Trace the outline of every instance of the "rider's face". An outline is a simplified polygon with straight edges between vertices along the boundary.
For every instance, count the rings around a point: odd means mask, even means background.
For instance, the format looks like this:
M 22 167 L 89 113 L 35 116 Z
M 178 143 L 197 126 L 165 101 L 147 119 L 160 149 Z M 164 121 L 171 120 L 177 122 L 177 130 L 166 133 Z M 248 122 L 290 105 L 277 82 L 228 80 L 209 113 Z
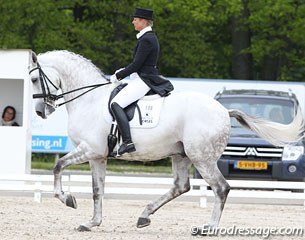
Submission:
M 146 19 L 136 18 L 137 17 L 133 18 L 132 24 L 133 24 L 136 31 L 140 31 L 149 25 L 148 24 L 148 23 Z

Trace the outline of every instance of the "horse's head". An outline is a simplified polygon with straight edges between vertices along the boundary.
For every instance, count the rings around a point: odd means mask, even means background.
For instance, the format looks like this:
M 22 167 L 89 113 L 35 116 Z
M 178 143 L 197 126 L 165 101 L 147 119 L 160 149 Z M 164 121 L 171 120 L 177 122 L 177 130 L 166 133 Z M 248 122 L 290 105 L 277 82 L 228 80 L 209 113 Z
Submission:
M 55 111 L 55 106 L 56 108 L 55 102 L 57 99 L 56 93 L 60 86 L 60 81 L 58 73 L 54 67 L 53 68 L 51 64 L 43 62 L 39 62 L 37 57 L 35 53 L 32 53 L 32 62 L 30 70 L 30 79 L 32 83 L 33 89 L 33 97 L 35 100 L 35 110 L 37 115 L 45 119 L 51 114 Z

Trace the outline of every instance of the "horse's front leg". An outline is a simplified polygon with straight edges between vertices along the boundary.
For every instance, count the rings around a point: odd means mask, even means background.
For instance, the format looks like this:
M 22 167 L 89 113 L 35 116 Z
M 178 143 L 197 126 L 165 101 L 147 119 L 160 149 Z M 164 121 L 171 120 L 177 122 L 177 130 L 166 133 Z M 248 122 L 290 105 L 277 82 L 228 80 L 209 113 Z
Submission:
M 71 165 L 84 163 L 87 162 L 92 159 L 96 159 L 98 156 L 94 153 L 89 150 L 90 149 L 86 143 L 82 142 L 82 143 L 78 145 L 75 149 L 61 158 L 57 161 L 53 170 L 54 176 L 54 196 L 60 200 L 62 202 L 68 206 L 73 208 L 77 208 L 75 197 L 70 194 L 65 194 L 63 190 L 62 189 L 62 176 L 63 170 L 67 167 Z
M 78 228 L 79 231 L 90 231 L 92 227 L 98 226 L 101 224 L 102 220 L 102 206 L 104 193 L 105 181 L 106 169 L 107 159 L 101 158 L 102 159 L 97 159 L 90 162 L 91 169 L 92 173 L 92 185 L 93 191 L 94 211 L 93 216 L 91 220 L 87 223 L 81 224 Z

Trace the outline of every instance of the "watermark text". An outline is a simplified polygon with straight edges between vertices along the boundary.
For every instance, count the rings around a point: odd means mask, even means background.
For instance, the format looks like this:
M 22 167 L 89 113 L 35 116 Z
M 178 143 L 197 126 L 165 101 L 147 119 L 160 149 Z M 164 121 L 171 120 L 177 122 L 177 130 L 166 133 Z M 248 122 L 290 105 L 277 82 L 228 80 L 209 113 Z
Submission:
M 193 226 L 191 227 L 191 231 L 192 235 L 196 235 L 217 236 L 260 236 L 265 239 L 267 239 L 272 236 L 296 236 L 300 237 L 304 235 L 304 229 L 301 227 L 280 227 L 282 228 L 274 227 L 238 227 L 234 225 L 230 227 L 211 227 L 207 225 L 202 225 L 204 226 Z

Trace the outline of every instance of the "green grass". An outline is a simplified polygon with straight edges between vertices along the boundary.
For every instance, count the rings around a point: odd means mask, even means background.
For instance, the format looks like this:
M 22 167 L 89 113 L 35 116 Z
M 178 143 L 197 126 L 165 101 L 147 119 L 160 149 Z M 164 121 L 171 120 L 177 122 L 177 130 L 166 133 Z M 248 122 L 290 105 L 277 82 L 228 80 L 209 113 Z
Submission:
M 159 161 L 151 162 L 129 161 L 113 159 L 109 159 L 107 165 L 107 171 L 115 172 L 120 173 L 142 173 L 165 174 L 171 174 L 172 172 L 171 161 L 168 157 L 167 159 L 163 159 Z M 54 170 L 53 169 L 55 162 L 55 154 L 32 154 L 32 163 L 31 165 L 32 169 Z M 70 170 L 90 171 L 90 167 L 88 163 L 77 165 L 73 165 L 66 168 Z
M 107 167 L 108 172 L 109 171 L 116 172 L 127 172 L 146 173 L 153 173 L 166 174 L 170 174 L 172 173 L 172 169 L 171 166 L 153 166 L 135 165 L 113 165 L 109 164 Z
M 53 169 L 55 162 L 54 163 L 48 162 L 46 162 L 32 161 L 31 168 L 34 169 L 50 170 L 54 170 Z M 89 164 L 82 164 L 80 165 L 74 165 L 67 168 L 67 169 L 76 170 L 81 170 L 86 171 L 90 170 Z
M 162 159 L 158 161 L 149 162 L 133 161 L 120 160 L 113 158 L 108 159 L 107 167 L 107 171 L 119 173 L 139 173 L 162 174 L 172 174 L 172 163 L 170 158 Z M 56 154 L 52 154 L 32 153 L 32 162 L 31 167 L 32 169 L 53 170 L 54 165 L 56 160 L 55 159 Z M 77 165 L 73 165 L 66 168 L 69 170 L 90 171 L 90 167 L 88 163 Z M 190 175 L 194 174 L 193 173 L 194 169 L 192 166 L 190 170 Z M 62 155 L 58 156 L 61 157 Z
M 107 170 L 112 172 L 125 173 L 123 172 L 132 173 L 152 173 L 167 174 L 171 174 L 172 172 L 171 166 L 149 166 L 133 164 L 114 164 L 108 163 L 107 166 Z M 55 163 L 47 162 L 40 162 L 32 161 L 32 169 L 34 169 L 53 170 L 54 164 Z M 67 167 L 67 169 L 74 170 L 86 171 L 90 171 L 90 167 L 89 164 L 85 163 L 86 164 L 75 165 Z

